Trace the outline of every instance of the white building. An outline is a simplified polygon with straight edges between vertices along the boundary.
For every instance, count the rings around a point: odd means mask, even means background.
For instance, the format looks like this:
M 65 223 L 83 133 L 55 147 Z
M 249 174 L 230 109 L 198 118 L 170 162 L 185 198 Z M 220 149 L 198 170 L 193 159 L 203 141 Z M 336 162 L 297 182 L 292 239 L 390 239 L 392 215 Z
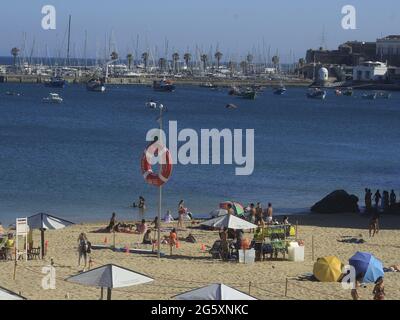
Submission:
M 387 64 L 380 62 L 367 61 L 353 68 L 353 80 L 356 81 L 381 81 L 387 79 L 388 69 Z
M 400 35 L 391 35 L 384 38 L 378 39 L 377 38 L 376 53 L 378 57 L 383 57 L 400 56 Z

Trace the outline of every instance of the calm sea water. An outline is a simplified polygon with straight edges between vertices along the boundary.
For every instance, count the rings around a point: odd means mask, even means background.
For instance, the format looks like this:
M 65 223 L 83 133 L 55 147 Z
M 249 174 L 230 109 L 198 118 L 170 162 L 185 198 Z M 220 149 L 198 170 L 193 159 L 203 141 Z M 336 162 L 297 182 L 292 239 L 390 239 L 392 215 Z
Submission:
M 197 216 L 205 216 L 223 200 L 232 199 L 245 203 L 261 201 L 264 206 L 271 201 L 278 212 L 291 213 L 307 210 L 313 203 L 335 189 L 343 188 L 362 197 L 363 187 L 400 190 L 400 94 L 395 92 L 390 100 L 367 101 L 360 98 L 361 92 L 356 92 L 357 97 L 337 97 L 330 91 L 326 101 L 316 101 L 305 98 L 305 88 L 290 88 L 285 96 L 276 96 L 268 89 L 253 102 L 228 96 L 226 91 L 215 91 L 194 87 L 179 87 L 175 93 L 154 93 L 151 88 L 142 86 L 108 86 L 108 91 L 102 94 L 87 92 L 84 86 L 72 85 L 59 91 L 65 102 L 60 105 L 41 104 L 41 99 L 49 94 L 49 88 L 39 85 L 0 84 L 0 222 L 9 223 L 19 216 L 25 216 L 41 211 L 50 212 L 77 222 L 107 219 L 114 210 L 121 220 L 138 219 L 138 212 L 128 206 L 141 195 L 145 196 L 148 207 L 145 217 L 152 218 L 157 212 L 158 189 L 144 183 L 140 170 L 140 158 L 146 144 L 145 137 L 148 130 L 157 126 L 157 112 L 145 108 L 145 102 L 151 98 L 156 99 L 168 106 L 169 110 L 165 115 L 165 120 L 178 120 L 178 129 L 191 128 L 198 130 L 202 128 L 255 128 L 255 170 L 252 176 L 235 176 L 234 166 L 200 165 L 176 165 L 170 180 L 164 189 L 164 208 L 176 212 L 179 199 L 184 199 L 190 210 Z M 235 110 L 225 110 L 226 103 L 235 103 L 240 107 Z M 19 91 L 23 96 L 6 96 L 5 91 Z

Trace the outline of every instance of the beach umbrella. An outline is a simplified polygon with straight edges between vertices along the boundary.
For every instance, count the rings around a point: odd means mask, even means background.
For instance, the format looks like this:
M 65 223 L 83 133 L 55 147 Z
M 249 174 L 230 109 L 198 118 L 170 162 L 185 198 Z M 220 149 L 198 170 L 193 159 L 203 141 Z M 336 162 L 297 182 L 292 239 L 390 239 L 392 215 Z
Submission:
M 315 263 L 313 269 L 313 273 L 316 279 L 322 282 L 338 282 L 342 274 L 342 269 L 343 265 L 339 259 L 335 256 L 328 256 L 324 257 L 318 259 Z
M 111 300 L 111 293 L 113 288 L 119 288 L 143 284 L 155 280 L 147 276 L 122 267 L 112 264 L 108 264 L 103 266 L 87 271 L 71 277 L 67 278 L 66 281 L 79 284 L 96 287 L 102 288 L 107 288 L 107 300 Z
M 240 216 L 244 215 L 244 206 L 241 204 L 237 202 L 233 201 L 226 201 L 221 203 L 220 204 L 220 208 L 223 209 L 228 210 L 228 204 L 231 204 L 234 211 L 236 215 Z
M 213 284 L 183 293 L 173 297 L 178 300 L 258 300 L 253 297 L 235 289 L 221 283 L 219 284 Z
M 216 209 L 212 211 L 208 214 L 213 218 L 223 216 L 228 214 L 228 211 L 225 209 Z
M 22 296 L 11 291 L 2 287 L 0 287 L 0 300 L 26 300 L 26 298 L 22 297 Z
M 45 244 L 44 235 L 44 230 L 56 230 L 61 229 L 74 224 L 74 223 L 54 216 L 49 214 L 43 213 L 38 213 L 38 214 L 28 217 L 28 224 L 30 229 L 39 229 L 41 232 L 41 253 L 42 259 L 44 256 L 44 242 Z
M 226 215 L 202 222 L 201 225 L 207 226 L 215 228 L 225 228 L 237 230 L 241 229 L 245 230 L 252 229 L 256 229 L 257 225 L 251 223 L 241 218 L 237 217 L 236 216 L 227 214 L 228 215 Z
M 357 277 L 363 277 L 362 283 L 374 283 L 379 278 L 384 276 L 383 266 L 381 261 L 373 256 L 372 254 L 364 252 L 357 252 L 354 256 L 349 259 L 349 264 L 355 268 L 356 273 Z

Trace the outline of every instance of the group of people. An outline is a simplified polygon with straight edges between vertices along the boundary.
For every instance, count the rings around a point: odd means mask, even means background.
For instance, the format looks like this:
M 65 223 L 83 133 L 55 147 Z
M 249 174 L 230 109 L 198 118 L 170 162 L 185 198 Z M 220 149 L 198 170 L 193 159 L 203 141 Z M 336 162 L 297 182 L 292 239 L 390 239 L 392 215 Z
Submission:
M 248 221 L 254 224 L 261 226 L 265 224 L 274 224 L 273 215 L 273 208 L 271 203 L 268 203 L 267 209 L 263 209 L 260 202 L 258 202 L 255 206 L 253 202 L 247 207 L 245 209 L 245 215 Z M 232 207 L 229 203 L 227 207 Z M 231 209 L 228 209 L 228 214 L 230 210 Z
M 391 208 L 392 208 L 396 205 L 397 197 L 393 189 L 389 194 L 389 192 L 384 190 L 381 195 L 379 188 L 373 195 L 371 189 L 366 188 L 365 191 L 365 202 L 366 212 L 370 212 L 374 209 L 376 211 L 386 212 Z M 373 203 L 374 201 L 374 205 L 373 207 Z
M 379 233 L 379 222 L 380 212 L 386 213 L 392 208 L 394 208 L 397 202 L 397 197 L 393 189 L 391 192 L 385 191 L 381 194 L 379 188 L 373 195 L 371 189 L 365 188 L 365 209 L 366 213 L 373 213 L 369 225 L 369 236 L 372 237 Z

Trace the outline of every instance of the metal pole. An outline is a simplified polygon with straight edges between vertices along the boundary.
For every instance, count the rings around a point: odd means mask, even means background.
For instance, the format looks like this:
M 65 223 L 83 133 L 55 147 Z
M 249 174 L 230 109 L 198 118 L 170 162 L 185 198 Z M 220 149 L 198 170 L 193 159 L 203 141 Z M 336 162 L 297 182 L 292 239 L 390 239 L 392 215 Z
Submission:
M 157 245 L 157 251 L 158 249 L 157 256 L 159 260 L 161 257 L 161 253 L 160 248 L 161 248 L 160 244 L 161 240 L 161 221 L 162 201 L 162 186 L 160 186 L 159 189 L 159 201 L 158 220 L 158 226 Z M 159 139 L 161 145 L 162 143 L 162 109 L 160 105 L 159 104 L 160 112 L 160 117 L 159 122 L 160 126 Z M 161 164 L 160 162 L 160 166 L 161 168 Z

